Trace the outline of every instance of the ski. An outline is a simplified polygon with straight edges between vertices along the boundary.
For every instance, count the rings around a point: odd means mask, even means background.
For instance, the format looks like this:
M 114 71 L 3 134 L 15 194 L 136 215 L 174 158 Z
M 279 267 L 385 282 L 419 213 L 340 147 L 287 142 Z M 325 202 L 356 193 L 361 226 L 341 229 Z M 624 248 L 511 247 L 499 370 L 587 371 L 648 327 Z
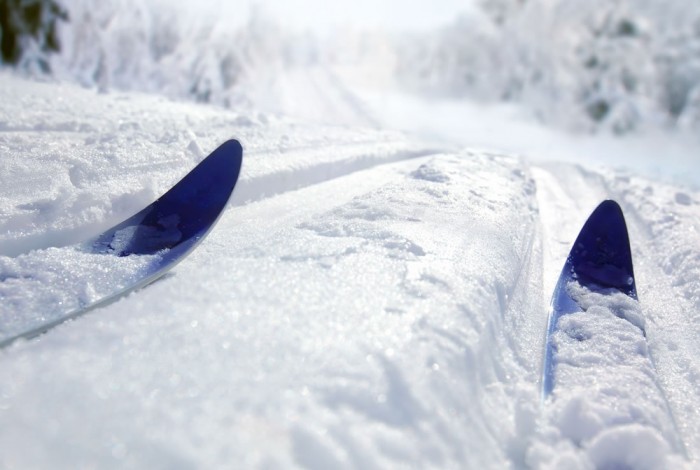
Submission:
M 105 293 L 88 303 L 77 305 L 51 305 L 27 326 L 27 312 L 16 312 L 4 311 L 7 307 L 0 308 L 0 348 L 6 347 L 19 339 L 31 339 L 67 321 L 114 302 L 123 296 L 152 282 L 162 276 L 191 253 L 213 228 L 229 200 L 238 179 L 242 162 L 242 147 L 237 140 L 229 140 L 215 150 L 168 191 L 141 211 L 86 242 L 54 250 L 61 250 L 69 256 L 79 257 L 89 263 L 82 275 L 87 281 L 119 262 L 118 258 L 128 262 L 127 268 L 133 265 L 139 268 L 136 273 L 127 273 L 113 286 L 104 286 Z M 53 286 L 42 286 L 43 290 L 49 291 Z M 90 266 L 94 267 L 94 272 L 90 272 Z
M 580 305 L 571 293 L 571 285 L 575 283 L 593 291 L 608 292 L 622 292 L 632 299 L 637 300 L 635 281 L 628 232 L 621 208 L 615 201 L 606 200 L 595 209 L 582 228 L 567 258 L 553 293 L 549 311 L 549 317 L 545 341 L 545 350 L 542 375 L 542 399 L 550 395 L 554 387 L 557 362 L 557 349 L 553 337 L 562 316 L 584 311 L 584 307 Z M 640 330 L 645 334 L 642 323 Z

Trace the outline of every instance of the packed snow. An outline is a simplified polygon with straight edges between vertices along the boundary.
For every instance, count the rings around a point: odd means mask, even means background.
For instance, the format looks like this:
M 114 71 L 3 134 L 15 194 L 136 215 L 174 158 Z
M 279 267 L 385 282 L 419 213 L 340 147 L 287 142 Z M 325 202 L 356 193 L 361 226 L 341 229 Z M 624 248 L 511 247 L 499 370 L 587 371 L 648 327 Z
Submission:
M 396 79 L 371 61 L 396 60 L 391 44 L 369 34 L 378 47 L 357 63 L 310 60 L 319 45 L 297 31 L 257 40 L 267 29 L 261 15 L 241 24 L 231 61 L 222 56 L 230 33 L 215 27 L 203 41 L 214 46 L 200 56 L 180 40 L 160 43 L 152 11 L 136 0 L 122 2 L 138 9 L 80 0 L 73 10 L 96 14 L 97 22 L 80 15 L 62 36 L 68 54 L 51 59 L 54 76 L 33 81 L 12 70 L 0 72 L 0 334 L 32 327 L 59 305 L 88 305 L 147 269 L 148 259 L 106 257 L 80 251 L 80 244 L 135 213 L 166 191 L 221 143 L 233 137 L 244 145 L 243 169 L 232 199 L 215 228 L 195 251 L 159 281 L 32 340 L 21 340 L 0 350 L 0 468 L 628 468 L 639 469 L 696 468 L 700 463 L 700 200 L 697 170 L 698 141 L 681 129 L 657 128 L 650 136 L 573 136 L 532 120 L 532 108 L 429 100 L 387 88 Z M 561 355 L 554 392 L 543 401 L 540 392 L 548 303 L 572 242 L 591 211 L 605 198 L 620 202 L 629 228 L 639 302 L 613 292 L 593 292 L 574 283 L 568 287 L 586 311 L 562 317 L 555 339 Z M 173 33 L 203 31 L 205 18 L 165 17 L 156 20 Z M 224 87 L 221 63 L 245 70 L 236 86 Z M 659 171 L 655 149 L 670 147 L 671 170 Z M 148 52 L 140 41 L 110 43 L 137 31 L 149 31 Z M 293 35 L 305 47 L 277 50 Z M 134 62 L 123 62 L 122 48 L 133 47 Z M 532 12 L 504 21 L 506 31 Z M 155 68 L 149 55 L 158 49 L 163 55 Z M 608 158 L 630 151 L 636 158 Z M 433 36 L 439 44 L 449 28 Z M 202 87 L 189 87 L 195 75 Z
M 568 293 L 583 311 L 564 315 L 560 318 L 552 339 L 556 352 L 556 382 L 551 400 L 545 411 L 548 425 L 539 430 L 548 442 L 556 442 L 559 453 L 544 452 L 549 462 L 537 462 L 536 467 L 552 466 L 556 468 L 572 467 L 572 461 L 581 460 L 580 453 L 584 454 L 595 468 L 681 468 L 683 448 L 678 438 L 673 417 L 657 379 L 646 341 L 643 312 L 638 302 L 615 289 L 593 292 L 574 281 L 567 286 Z
M 4 256 L 0 259 L 0 296 L 3 301 L 0 310 L 2 321 L 0 328 L 0 343 L 18 335 L 64 316 L 126 289 L 150 273 L 162 255 L 118 257 L 89 252 L 76 246 L 61 248 L 50 248 L 35 250 L 15 258 Z

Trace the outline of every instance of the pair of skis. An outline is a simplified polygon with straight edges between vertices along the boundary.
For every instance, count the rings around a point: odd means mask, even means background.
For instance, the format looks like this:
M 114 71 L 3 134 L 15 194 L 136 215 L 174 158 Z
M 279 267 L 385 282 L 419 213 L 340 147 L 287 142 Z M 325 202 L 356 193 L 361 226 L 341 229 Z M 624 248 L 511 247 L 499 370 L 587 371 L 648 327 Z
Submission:
M 106 256 L 154 256 L 154 261 L 134 279 L 121 288 L 88 305 L 64 312 L 55 313 L 50 320 L 18 331 L 0 331 L 0 348 L 5 347 L 17 340 L 35 337 L 68 320 L 73 319 L 112 302 L 126 294 L 150 283 L 162 276 L 190 253 L 212 229 L 227 204 L 239 176 L 242 160 L 242 148 L 239 142 L 232 140 L 220 146 L 164 195 L 143 210 L 101 234 L 79 249 Z M 636 300 L 636 293 L 628 234 L 620 207 L 614 201 L 604 201 L 593 213 L 584 226 L 569 255 L 554 292 L 547 331 L 542 382 L 542 393 L 545 398 L 554 388 L 557 350 L 552 340 L 559 320 L 564 315 L 582 310 L 566 288 L 573 280 L 585 286 L 615 288 Z

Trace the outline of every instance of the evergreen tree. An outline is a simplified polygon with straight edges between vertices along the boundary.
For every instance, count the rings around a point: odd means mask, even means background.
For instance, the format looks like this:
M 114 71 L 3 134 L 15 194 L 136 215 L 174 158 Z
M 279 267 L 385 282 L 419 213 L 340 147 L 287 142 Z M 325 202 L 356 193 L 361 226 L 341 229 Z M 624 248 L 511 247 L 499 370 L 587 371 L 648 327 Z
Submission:
M 48 71 L 48 63 L 45 56 L 61 49 L 57 33 L 57 23 L 69 19 L 66 11 L 57 0 L 0 0 L 0 57 L 3 62 L 15 65 L 19 64 L 22 60 L 34 60 L 42 70 Z

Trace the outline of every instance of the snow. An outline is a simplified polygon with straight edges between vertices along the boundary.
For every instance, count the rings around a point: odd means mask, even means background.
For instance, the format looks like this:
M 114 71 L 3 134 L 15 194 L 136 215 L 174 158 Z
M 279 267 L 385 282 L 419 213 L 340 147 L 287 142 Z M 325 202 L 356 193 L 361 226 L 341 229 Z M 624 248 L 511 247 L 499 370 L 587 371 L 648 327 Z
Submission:
M 117 257 L 87 252 L 74 245 L 63 249 L 51 248 L 36 250 L 19 256 L 15 258 L 4 256 L 0 258 L 0 295 L 4 301 L 0 308 L 0 316 L 4 319 L 0 330 L 0 342 L 4 340 L 47 323 L 125 289 L 150 273 L 161 255 L 130 257 Z
M 166 279 L 32 341 L 17 344 L 2 352 L 1 412 L 7 425 L 0 432 L 4 467 L 224 467 L 235 461 L 244 466 L 322 467 L 413 466 L 545 467 L 567 465 L 589 468 L 623 463 L 637 469 L 689 465 L 700 447 L 696 313 L 700 261 L 691 247 L 697 246 L 700 196 L 693 190 L 612 171 L 601 173 L 565 163 L 541 164 L 497 153 L 469 150 L 441 153 L 398 132 L 294 122 L 291 118 L 245 114 L 138 94 L 112 93 L 102 95 L 67 84 L 34 83 L 6 75 L 3 147 L 3 277 L 18 263 L 34 283 L 58 270 L 47 253 L 65 258 L 65 280 L 78 295 L 93 285 L 70 275 L 85 263 L 69 245 L 135 211 L 167 189 L 220 140 L 237 136 L 245 145 L 244 169 L 235 199 L 207 240 Z M 574 362 L 586 357 L 600 393 L 613 399 L 609 406 L 576 380 L 558 390 L 553 405 L 540 405 L 538 384 L 548 296 L 572 239 L 592 208 L 605 196 L 620 199 L 630 219 L 642 312 L 647 321 L 648 344 L 633 324 L 608 313 L 606 318 L 631 338 L 625 350 L 599 319 L 586 323 L 615 355 L 571 352 Z M 4 310 L 10 294 L 29 294 L 27 303 L 13 312 L 26 320 L 45 300 L 32 285 L 14 289 L 5 279 Z M 689 229 L 678 233 L 667 226 L 677 220 Z M 46 291 L 67 293 L 68 289 L 48 282 Z
M 244 146 L 243 170 L 232 200 L 212 232 L 192 254 L 159 281 L 35 339 L 16 343 L 0 351 L 0 468 L 621 468 L 697 468 L 700 456 L 700 222 L 696 135 L 661 128 L 636 136 L 574 136 L 538 123 L 528 107 L 430 100 L 387 89 L 393 80 L 384 69 L 313 62 L 307 67 L 274 52 L 265 67 L 258 46 L 277 52 L 287 33 L 236 44 L 246 61 L 244 80 L 230 90 L 210 81 L 209 104 L 185 101 L 191 77 L 181 70 L 217 71 L 228 35 L 213 30 L 202 67 L 184 41 L 153 70 L 145 51 L 135 52 L 130 71 L 112 40 L 150 28 L 149 9 L 112 12 L 113 4 L 82 1 L 74 4 L 104 20 L 105 34 L 92 27 L 72 31 L 95 34 L 96 40 L 75 37 L 54 76 L 37 82 L 0 70 L 0 315 L 3 330 L 25 328 L 59 304 L 82 305 L 95 300 L 145 267 L 131 257 L 107 259 L 79 251 L 80 243 L 135 213 L 161 195 L 223 141 L 236 137 Z M 639 300 L 568 286 L 587 311 L 562 317 L 557 337 L 561 362 L 552 396 L 542 402 L 540 385 L 547 305 L 572 242 L 591 211 L 608 197 L 621 203 L 629 227 Z M 375 59 L 391 61 L 391 49 L 378 38 Z M 174 32 L 200 28 L 198 19 L 174 24 Z M 107 70 L 95 81 L 100 46 Z M 265 31 L 260 23 L 238 37 Z M 310 49 L 286 51 L 299 59 Z M 143 21 L 128 24 L 129 13 Z
M 561 442 L 576 444 L 574 449 L 568 451 L 565 458 L 570 459 L 577 454 L 585 454 L 578 459 L 592 463 L 594 467 L 667 468 L 681 465 L 683 449 L 677 435 L 674 422 L 663 392 L 658 383 L 645 336 L 643 312 L 639 303 L 616 290 L 593 292 L 573 281 L 566 289 L 583 311 L 562 316 L 559 321 L 553 339 L 557 364 L 554 392 L 547 406 L 548 421 L 553 428 L 540 430 L 550 441 L 555 434 Z M 540 450 L 535 467 L 560 466 L 562 456 L 556 453 L 546 456 L 554 462 L 543 461 Z M 640 443 L 644 443 L 644 448 L 639 450 Z
M 71 21 L 58 21 L 62 52 L 47 58 L 28 53 L 26 68 L 49 67 L 55 75 L 108 91 L 113 88 L 146 91 L 237 108 L 252 101 L 276 101 L 278 76 L 309 65 L 362 67 L 375 76 L 391 77 L 393 88 L 421 96 L 455 98 L 491 104 L 505 103 L 519 105 L 551 127 L 621 135 L 671 129 L 697 134 L 700 112 L 700 59 L 700 8 L 693 0 L 622 0 L 612 3 L 606 0 L 475 0 L 467 2 L 444 0 L 428 8 L 420 2 L 389 0 L 328 5 L 317 0 L 295 0 L 288 3 L 208 0 L 190 6 L 181 2 L 130 0 L 108 1 L 74 0 L 66 7 Z M 323 102 L 310 99 L 306 104 L 312 108 Z M 314 87 L 313 79 L 294 83 Z

